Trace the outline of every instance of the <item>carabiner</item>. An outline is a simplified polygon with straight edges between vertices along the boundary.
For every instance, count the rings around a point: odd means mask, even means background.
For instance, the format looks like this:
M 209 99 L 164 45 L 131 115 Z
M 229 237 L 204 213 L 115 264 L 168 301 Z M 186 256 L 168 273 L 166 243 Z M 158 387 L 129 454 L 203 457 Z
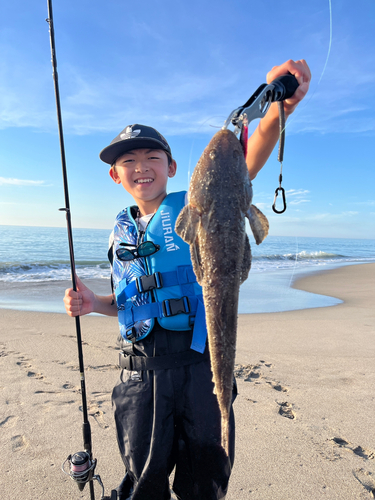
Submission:
M 287 206 L 286 203 L 285 190 L 280 185 L 275 191 L 274 204 L 273 202 L 272 208 L 275 213 L 280 214 L 281 214 L 286 211 Z M 283 202 L 283 206 L 282 210 L 277 210 L 276 207 L 276 200 L 278 196 L 279 192 L 280 191 L 281 191 Z

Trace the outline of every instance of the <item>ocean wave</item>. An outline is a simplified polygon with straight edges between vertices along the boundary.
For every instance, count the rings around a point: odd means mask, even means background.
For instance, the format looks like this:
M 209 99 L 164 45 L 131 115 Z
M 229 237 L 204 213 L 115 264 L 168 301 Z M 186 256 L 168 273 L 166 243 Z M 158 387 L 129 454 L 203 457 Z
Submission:
M 264 255 L 260 254 L 256 255 L 253 255 L 253 260 L 277 261 L 281 261 L 312 260 L 332 260 L 349 258 L 344 255 L 320 251 L 309 252 L 305 251 L 302 251 L 297 253 L 273 254 L 268 254 Z
M 6 262 L 0 264 L 0 281 L 7 282 L 33 282 L 70 280 L 71 276 L 70 261 L 54 261 L 45 263 L 37 262 L 24 263 L 14 262 Z M 108 261 L 75 261 L 76 273 L 83 279 L 93 279 L 97 278 L 110 279 L 110 267 Z
M 375 258 L 369 257 L 348 256 L 322 251 L 306 252 L 308 251 L 302 251 L 298 253 L 268 254 L 263 255 L 261 254 L 253 255 L 252 270 L 256 272 L 265 272 L 274 270 L 278 270 L 307 267 L 320 267 L 334 264 L 350 264 L 374 262 Z M 70 262 L 66 260 L 55 260 L 48 262 L 6 262 L 0 263 L 0 282 L 31 282 L 56 281 L 71 280 Z M 83 279 L 110 279 L 110 266 L 108 261 L 96 260 L 77 260 L 75 264 L 78 276 Z
M 332 265 L 362 264 L 375 262 L 375 258 L 341 256 L 335 255 L 336 256 L 305 257 L 294 254 L 293 257 L 286 255 L 281 258 L 274 259 L 267 256 L 262 257 L 258 256 L 253 258 L 252 267 L 252 271 L 264 272 L 265 271 L 289 269 L 295 268 L 302 269 L 300 268 L 322 267 Z

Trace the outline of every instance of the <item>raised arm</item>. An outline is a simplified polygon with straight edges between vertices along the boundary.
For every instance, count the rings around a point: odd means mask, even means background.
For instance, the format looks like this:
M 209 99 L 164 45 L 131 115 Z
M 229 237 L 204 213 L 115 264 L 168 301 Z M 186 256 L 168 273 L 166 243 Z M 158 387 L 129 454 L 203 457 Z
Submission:
M 279 138 L 279 123 L 277 103 L 273 103 L 266 115 L 259 123 L 257 128 L 248 140 L 248 144 L 246 161 L 248 168 L 251 180 L 255 178 L 257 174 L 265 164 L 273 150 Z M 271 71 L 267 74 L 267 83 L 269 83 L 278 77 L 290 73 L 296 77 L 299 85 L 293 97 L 284 101 L 285 119 L 293 112 L 300 102 L 305 96 L 309 88 L 311 77 L 310 69 L 304 60 L 296 61 L 288 60 L 282 65 L 273 67 Z
M 71 288 L 67 289 L 63 300 L 67 314 L 72 317 L 85 315 L 94 312 L 109 316 L 117 316 L 117 305 L 113 298 L 113 295 L 105 296 L 100 296 L 95 294 L 87 287 L 83 283 L 76 275 L 77 292 L 76 292 Z

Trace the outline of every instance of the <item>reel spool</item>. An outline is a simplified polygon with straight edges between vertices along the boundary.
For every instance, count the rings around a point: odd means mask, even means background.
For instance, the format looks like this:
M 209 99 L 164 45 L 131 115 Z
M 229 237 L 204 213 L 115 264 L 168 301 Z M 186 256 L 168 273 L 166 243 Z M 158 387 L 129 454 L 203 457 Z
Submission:
M 87 483 L 92 480 L 97 480 L 102 488 L 102 494 L 101 498 L 104 499 L 104 488 L 103 484 L 99 475 L 94 475 L 95 468 L 97 464 L 96 459 L 91 459 L 89 453 L 85 451 L 82 451 L 69 455 L 62 465 L 62 471 L 77 483 L 79 490 L 82 491 Z M 67 470 L 67 463 L 69 463 L 69 470 Z

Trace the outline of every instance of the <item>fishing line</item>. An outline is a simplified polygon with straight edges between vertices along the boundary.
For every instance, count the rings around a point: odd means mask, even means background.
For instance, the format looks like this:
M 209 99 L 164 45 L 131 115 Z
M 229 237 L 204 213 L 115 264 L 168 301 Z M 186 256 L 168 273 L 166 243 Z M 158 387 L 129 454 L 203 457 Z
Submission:
M 288 289 L 288 291 L 291 287 L 291 286 L 294 276 L 297 264 L 298 256 L 298 237 L 294 237 L 296 238 L 296 251 L 294 263 L 292 274 L 290 278 Z
M 332 41 L 332 7 L 331 0 L 328 0 L 329 6 L 329 39 L 328 50 L 324 66 L 318 82 L 313 92 L 307 100 L 297 111 L 293 113 L 293 117 L 286 123 L 283 102 L 278 102 L 279 118 L 279 141 L 278 160 L 280 164 L 279 186 L 275 191 L 274 201 L 272 207 L 273 211 L 278 214 L 282 214 L 286 210 L 287 206 L 285 192 L 282 184 L 283 157 L 285 138 L 285 130 L 305 107 L 309 104 L 310 100 L 313 98 L 326 70 L 331 51 Z M 276 209 L 276 203 L 279 192 L 282 194 L 283 205 L 281 210 Z
M 327 54 L 324 66 L 316 87 L 311 95 L 301 108 L 298 109 L 296 114 L 293 115 L 292 119 L 288 121 L 288 122 L 280 132 L 279 140 L 281 143 L 281 137 L 283 133 L 285 133 L 286 128 L 290 125 L 298 114 L 308 105 L 310 101 L 316 93 L 317 89 L 320 84 L 327 67 L 332 47 L 333 29 L 332 3 L 331 0 L 328 0 L 329 8 L 329 41 Z M 298 239 L 296 236 L 296 257 L 294 263 L 293 270 L 290 278 L 289 285 L 288 289 L 290 289 L 293 281 L 297 265 L 299 248 L 298 245 Z M 281 167 L 280 176 L 282 173 L 282 162 Z
M 188 186 L 187 191 L 189 190 L 189 186 L 191 178 L 191 165 L 193 152 L 195 143 L 195 139 L 193 139 L 191 147 L 189 160 L 188 169 Z M 213 119 L 216 118 L 224 119 L 225 121 L 225 116 L 221 115 L 217 115 L 215 116 L 211 116 L 201 123 L 197 132 L 199 135 L 202 128 L 208 121 Z M 223 127 L 221 126 L 217 126 L 210 124 L 209 125 L 210 127 L 220 129 Z
M 280 136 L 299 114 L 309 103 L 315 94 L 319 85 L 320 85 L 321 81 L 326 70 L 331 51 L 333 34 L 332 21 L 332 7 L 331 0 L 328 0 L 329 6 L 329 24 L 330 28 L 329 31 L 329 39 L 328 50 L 324 66 L 318 82 L 315 88 L 312 93 L 307 100 L 303 104 L 301 108 L 300 105 L 295 113 L 294 111 L 292 117 L 281 131 Z

